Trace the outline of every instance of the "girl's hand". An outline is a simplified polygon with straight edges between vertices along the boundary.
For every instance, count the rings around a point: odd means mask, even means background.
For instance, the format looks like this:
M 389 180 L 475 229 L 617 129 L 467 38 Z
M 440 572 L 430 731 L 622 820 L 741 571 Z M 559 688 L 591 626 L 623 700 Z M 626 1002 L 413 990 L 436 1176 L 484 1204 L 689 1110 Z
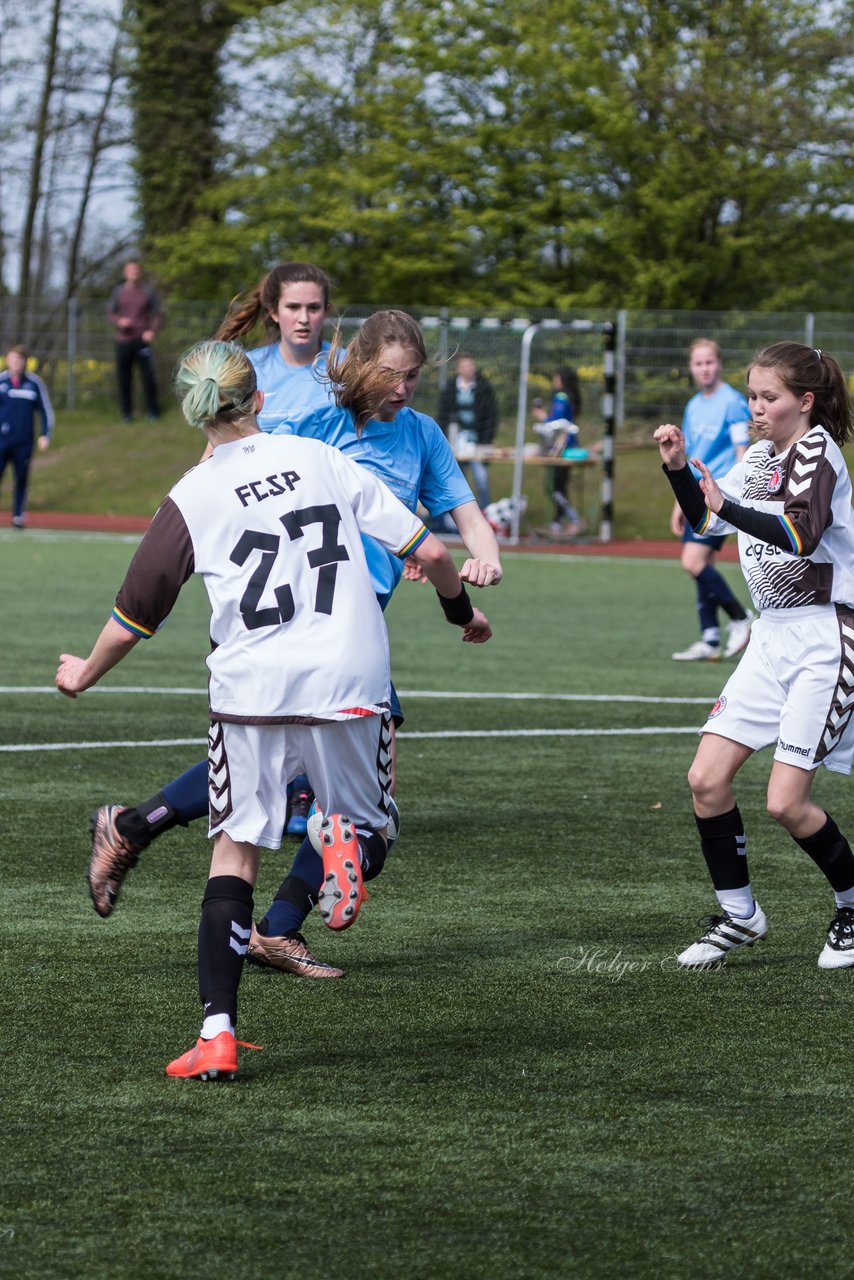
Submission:
M 411 556 L 407 556 L 404 560 L 403 571 L 402 576 L 404 580 L 415 582 L 422 581 L 426 583 L 428 580 L 417 560 Z
M 479 559 L 470 558 L 465 561 L 460 571 L 460 576 L 463 581 L 477 587 L 484 587 L 499 584 L 504 573 L 501 567 Z
M 669 470 L 680 470 L 686 465 L 685 444 L 684 436 L 681 430 L 673 424 L 663 424 L 658 427 L 654 433 L 654 439 L 658 443 L 662 460 Z
M 462 637 L 463 642 L 478 643 L 484 643 L 492 637 L 492 630 L 487 618 L 480 610 L 474 607 L 474 618 L 463 628 Z
M 60 664 L 55 675 L 55 683 L 60 692 L 71 698 L 76 698 L 78 694 L 89 688 L 93 682 L 88 666 L 88 661 L 77 656 L 66 654 L 60 654 Z
M 691 460 L 693 465 L 700 473 L 700 487 L 703 493 L 707 506 L 713 513 L 717 514 L 723 505 L 724 497 L 708 468 L 704 463 L 695 458 Z

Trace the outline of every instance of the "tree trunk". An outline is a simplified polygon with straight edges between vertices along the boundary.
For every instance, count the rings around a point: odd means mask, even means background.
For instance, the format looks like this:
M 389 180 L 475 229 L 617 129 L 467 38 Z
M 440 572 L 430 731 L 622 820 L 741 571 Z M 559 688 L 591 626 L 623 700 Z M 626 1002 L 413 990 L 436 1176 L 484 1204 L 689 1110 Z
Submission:
M 44 81 L 35 124 L 33 149 L 30 173 L 28 199 L 21 244 L 21 254 L 19 296 L 25 306 L 31 288 L 31 262 L 36 221 L 41 195 L 41 182 L 44 153 L 49 131 L 50 111 L 59 46 L 59 31 L 62 7 L 62 0 L 53 0 L 51 27 L 46 49 Z
M 121 23 L 117 27 L 107 70 L 107 82 L 103 92 L 99 109 L 92 126 L 82 190 L 76 216 L 67 259 L 65 297 L 67 299 L 73 295 L 79 282 L 79 261 L 86 216 L 98 163 L 103 150 L 102 139 L 104 130 L 108 120 L 111 102 L 116 85 L 120 77 L 120 56 L 123 33 Z

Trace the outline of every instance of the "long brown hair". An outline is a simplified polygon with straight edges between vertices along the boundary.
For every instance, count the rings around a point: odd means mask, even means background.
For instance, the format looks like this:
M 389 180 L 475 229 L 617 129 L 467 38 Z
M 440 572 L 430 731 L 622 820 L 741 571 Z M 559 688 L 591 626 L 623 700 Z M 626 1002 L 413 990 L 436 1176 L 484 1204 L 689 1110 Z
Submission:
M 270 313 L 277 310 L 282 288 L 290 284 L 309 283 L 317 285 L 322 293 L 324 307 L 328 309 L 331 285 L 327 274 L 314 264 L 302 262 L 289 262 L 275 266 L 256 286 L 233 299 L 226 316 L 214 335 L 216 340 L 229 341 L 240 339 L 253 329 L 263 314 L 265 330 L 269 343 L 279 339 L 279 326 Z
M 840 447 L 854 436 L 851 404 L 844 375 L 837 361 L 827 353 L 799 343 L 785 341 L 772 344 L 761 350 L 748 367 L 747 377 L 754 368 L 771 369 L 796 397 L 811 391 L 814 401 L 810 414 L 810 426 L 822 425 Z
M 345 348 L 339 331 L 335 336 L 327 361 L 327 376 L 337 403 L 353 412 L 358 430 L 374 415 L 399 380 L 399 374 L 391 374 L 379 367 L 378 362 L 384 349 L 396 345 L 412 350 L 416 358 L 414 362 L 421 368 L 429 360 L 420 326 L 409 314 L 398 310 L 387 310 L 375 313 L 363 322 L 355 336 Z

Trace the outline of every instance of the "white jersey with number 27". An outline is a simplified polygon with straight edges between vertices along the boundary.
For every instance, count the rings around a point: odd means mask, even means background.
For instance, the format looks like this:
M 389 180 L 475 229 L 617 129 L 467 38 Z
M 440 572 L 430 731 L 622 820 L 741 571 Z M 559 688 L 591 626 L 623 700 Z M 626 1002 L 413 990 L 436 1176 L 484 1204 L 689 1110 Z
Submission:
M 365 532 L 403 558 L 428 535 L 424 526 L 378 479 L 335 449 L 313 439 L 255 434 L 217 447 L 212 456 L 181 478 L 161 505 L 137 551 L 119 593 L 113 618 L 143 638 L 152 635 L 170 612 L 181 586 L 194 571 L 202 576 L 211 602 L 210 705 L 212 719 L 257 723 L 312 722 L 348 719 L 385 710 L 389 697 L 388 636 L 365 561 L 359 532 Z

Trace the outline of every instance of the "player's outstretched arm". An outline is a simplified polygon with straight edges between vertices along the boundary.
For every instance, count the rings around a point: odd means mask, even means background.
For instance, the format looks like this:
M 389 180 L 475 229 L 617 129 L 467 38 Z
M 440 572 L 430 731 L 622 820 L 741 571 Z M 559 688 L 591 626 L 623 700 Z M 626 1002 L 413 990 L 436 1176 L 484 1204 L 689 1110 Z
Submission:
M 429 534 L 408 558 L 415 560 L 423 576 L 435 587 L 440 596 L 447 598 L 454 598 L 460 594 L 462 587 L 461 576 L 443 542 L 433 534 Z
M 482 612 L 471 605 L 463 582 L 445 545 L 435 535 L 429 534 L 413 553 L 426 578 L 435 587 L 447 620 L 463 629 L 462 640 L 473 643 L 483 643 L 491 637 L 492 631 L 488 620 Z
M 662 461 L 669 470 L 680 470 L 687 465 L 684 436 L 681 430 L 672 424 L 662 424 L 654 431 L 654 439 L 658 443 Z
M 101 677 L 121 661 L 140 638 L 110 618 L 105 625 L 90 654 L 86 659 L 71 654 L 61 654 L 54 682 L 61 693 L 72 698 L 96 684 Z
M 476 502 L 472 500 L 452 509 L 450 515 L 456 524 L 470 557 L 464 563 L 460 572 L 460 578 L 474 586 L 483 587 L 498 584 L 503 576 L 498 543 L 494 532 Z

